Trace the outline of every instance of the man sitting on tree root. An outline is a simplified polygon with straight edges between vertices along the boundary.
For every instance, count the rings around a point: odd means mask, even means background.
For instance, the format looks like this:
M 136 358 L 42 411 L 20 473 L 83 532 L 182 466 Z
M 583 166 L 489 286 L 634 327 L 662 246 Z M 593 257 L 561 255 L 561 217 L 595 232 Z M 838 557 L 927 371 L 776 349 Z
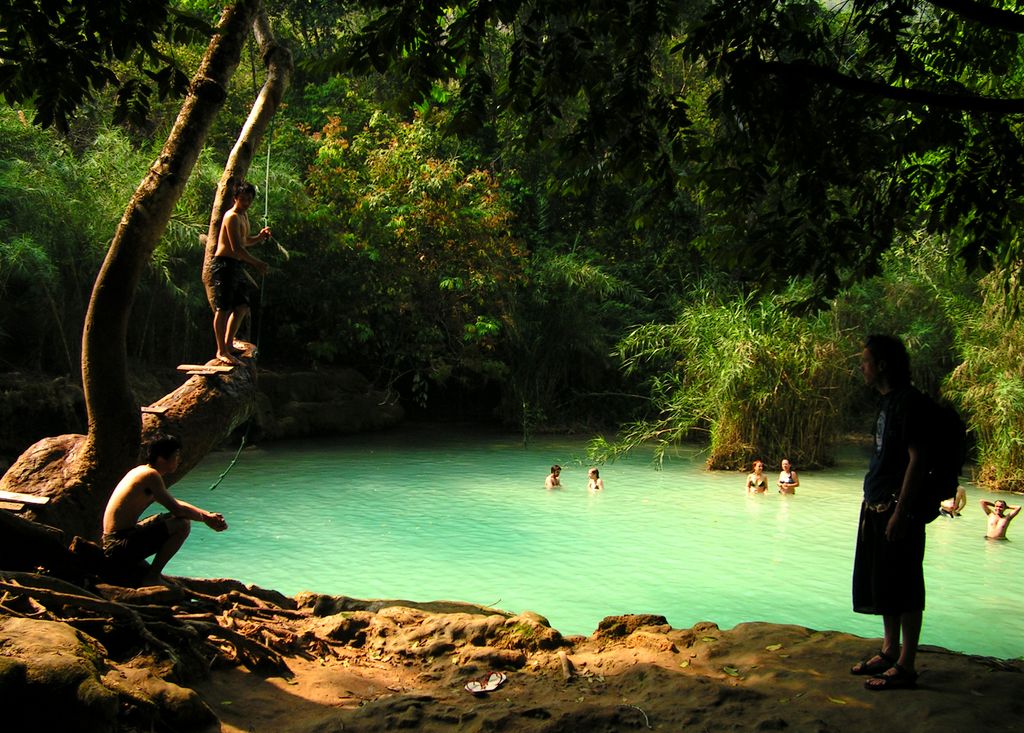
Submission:
M 174 498 L 167 488 L 163 477 L 177 470 L 180 457 L 181 443 L 175 436 L 158 435 L 149 443 L 147 463 L 131 469 L 115 488 L 107 504 L 103 519 L 103 550 L 118 580 L 138 581 L 137 569 L 144 568 L 141 584 L 163 584 L 162 571 L 168 562 L 180 548 L 189 534 L 192 520 L 200 521 L 217 532 L 227 529 L 227 524 L 222 514 L 209 512 Z M 152 516 L 139 523 L 138 518 L 154 501 L 166 508 L 169 512 Z M 155 554 L 151 567 L 145 568 L 145 558 Z

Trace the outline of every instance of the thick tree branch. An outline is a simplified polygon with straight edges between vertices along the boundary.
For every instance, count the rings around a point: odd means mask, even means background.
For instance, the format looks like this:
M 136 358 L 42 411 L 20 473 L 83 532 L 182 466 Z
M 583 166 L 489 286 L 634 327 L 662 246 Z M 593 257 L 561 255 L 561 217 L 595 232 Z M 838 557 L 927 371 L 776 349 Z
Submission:
M 973 0 L 926 0 L 930 5 L 950 11 L 964 18 L 974 21 L 991 28 L 1007 31 L 1013 33 L 1024 33 L 1024 16 L 1014 12 L 998 8 Z
M 228 84 L 241 58 L 241 52 L 261 0 L 238 0 L 225 9 L 163 149 L 128 204 L 94 285 L 83 332 L 82 373 L 88 416 L 88 436 L 67 435 L 44 439 L 25 451 L 0 479 L 0 488 L 48 496 L 52 501 L 37 510 L 26 510 L 25 515 L 90 539 L 99 535 L 99 519 L 108 496 L 122 475 L 138 461 L 142 423 L 140 407 L 128 385 L 126 340 L 133 299 L 143 273 L 190 176 L 213 121 L 227 97 Z M 187 393 L 175 392 L 160 419 L 148 415 L 146 430 L 173 429 L 190 434 L 182 468 L 187 469 L 250 413 L 256 372 L 250 364 L 229 376 L 190 380 Z
M 137 458 L 141 426 L 139 406 L 128 386 L 126 342 L 131 307 L 141 275 L 168 222 L 194 166 L 213 120 L 227 97 L 227 85 L 239 61 L 244 40 L 260 0 L 240 0 L 225 10 L 163 149 L 134 194 L 119 225 L 95 283 L 86 318 L 83 339 L 82 370 L 88 416 L 88 438 L 77 462 L 91 477 L 83 482 L 109 488 Z
M 966 94 L 956 94 L 893 86 L 844 74 L 838 71 L 807 62 L 783 62 L 752 60 L 746 60 L 736 66 L 739 73 L 756 73 L 822 83 L 856 93 L 914 104 L 970 112 L 1002 115 L 1024 113 L 1024 98 L 1003 99 Z
M 283 96 L 289 84 L 293 68 L 291 52 L 278 42 L 272 33 L 265 9 L 261 7 L 253 22 L 254 35 L 267 71 L 267 77 L 233 148 L 230 154 L 216 192 L 206 240 L 202 277 L 212 309 L 213 298 L 210 268 L 213 254 L 216 249 L 221 220 L 232 204 L 231 183 L 244 179 L 251 165 L 255 151 L 282 101 Z

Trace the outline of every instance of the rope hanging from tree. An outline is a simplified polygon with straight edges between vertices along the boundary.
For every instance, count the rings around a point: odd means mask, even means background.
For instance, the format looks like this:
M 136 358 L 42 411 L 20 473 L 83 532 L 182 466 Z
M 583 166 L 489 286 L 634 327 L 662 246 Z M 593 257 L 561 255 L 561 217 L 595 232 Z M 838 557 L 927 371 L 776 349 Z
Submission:
M 273 144 L 273 128 L 274 118 L 270 117 L 270 129 L 266 137 L 266 165 L 263 180 L 263 226 L 270 226 L 270 149 Z M 217 488 L 238 461 L 246 444 L 253 422 L 251 418 L 246 424 L 246 430 L 242 435 L 242 440 L 231 461 L 224 470 L 210 486 L 211 491 Z M 287 263 L 291 256 L 281 243 L 271 234 L 270 238 Z M 259 280 L 259 295 L 260 311 L 263 310 L 263 295 L 266 283 L 266 275 L 262 274 Z M 261 311 L 258 326 L 256 330 L 256 339 L 254 343 L 258 352 L 260 339 L 263 332 L 263 316 Z M 255 86 L 255 76 L 252 82 Z

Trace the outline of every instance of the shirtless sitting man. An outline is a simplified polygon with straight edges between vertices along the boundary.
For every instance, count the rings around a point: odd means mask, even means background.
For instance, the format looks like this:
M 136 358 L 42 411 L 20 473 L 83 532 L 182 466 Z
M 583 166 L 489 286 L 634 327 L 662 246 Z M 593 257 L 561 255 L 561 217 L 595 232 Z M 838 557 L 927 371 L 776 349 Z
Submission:
M 1021 511 L 1021 506 L 1008 506 L 1006 502 L 1001 499 L 991 503 L 986 500 L 980 500 L 981 505 L 988 517 L 988 525 L 986 535 L 986 539 L 1006 539 L 1006 531 L 1010 522 Z
M 154 438 L 149 444 L 147 462 L 130 470 L 118 484 L 109 499 L 103 517 L 103 550 L 107 558 L 126 577 L 148 557 L 155 554 L 152 564 L 142 579 L 142 584 L 159 584 L 163 582 L 161 574 L 165 566 L 183 544 L 190 532 L 191 520 L 200 521 L 217 532 L 227 529 L 227 524 L 222 514 L 209 512 L 174 498 L 167 489 L 164 477 L 175 472 L 179 464 L 181 444 L 177 437 L 162 435 Z M 151 516 L 139 523 L 138 518 L 155 500 L 169 512 Z
M 561 468 L 558 464 L 551 466 L 550 473 L 545 482 L 545 488 L 548 489 L 561 488 L 560 477 Z

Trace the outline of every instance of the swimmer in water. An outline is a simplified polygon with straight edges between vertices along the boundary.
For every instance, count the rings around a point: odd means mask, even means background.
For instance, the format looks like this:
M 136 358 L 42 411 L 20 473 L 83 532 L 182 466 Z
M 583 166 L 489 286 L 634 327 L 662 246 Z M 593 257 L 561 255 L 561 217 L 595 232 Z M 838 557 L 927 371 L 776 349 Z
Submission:
M 756 493 L 757 494 L 764 494 L 767 490 L 767 480 L 763 473 L 764 467 L 763 461 L 756 459 L 753 463 L 753 472 L 748 474 L 746 486 L 746 490 L 748 494 Z
M 1000 499 L 994 502 L 983 500 L 979 501 L 988 518 L 988 523 L 986 535 L 987 539 L 1006 540 L 1006 531 L 1010 522 L 1021 510 L 1021 506 L 1008 506 L 1004 500 Z

